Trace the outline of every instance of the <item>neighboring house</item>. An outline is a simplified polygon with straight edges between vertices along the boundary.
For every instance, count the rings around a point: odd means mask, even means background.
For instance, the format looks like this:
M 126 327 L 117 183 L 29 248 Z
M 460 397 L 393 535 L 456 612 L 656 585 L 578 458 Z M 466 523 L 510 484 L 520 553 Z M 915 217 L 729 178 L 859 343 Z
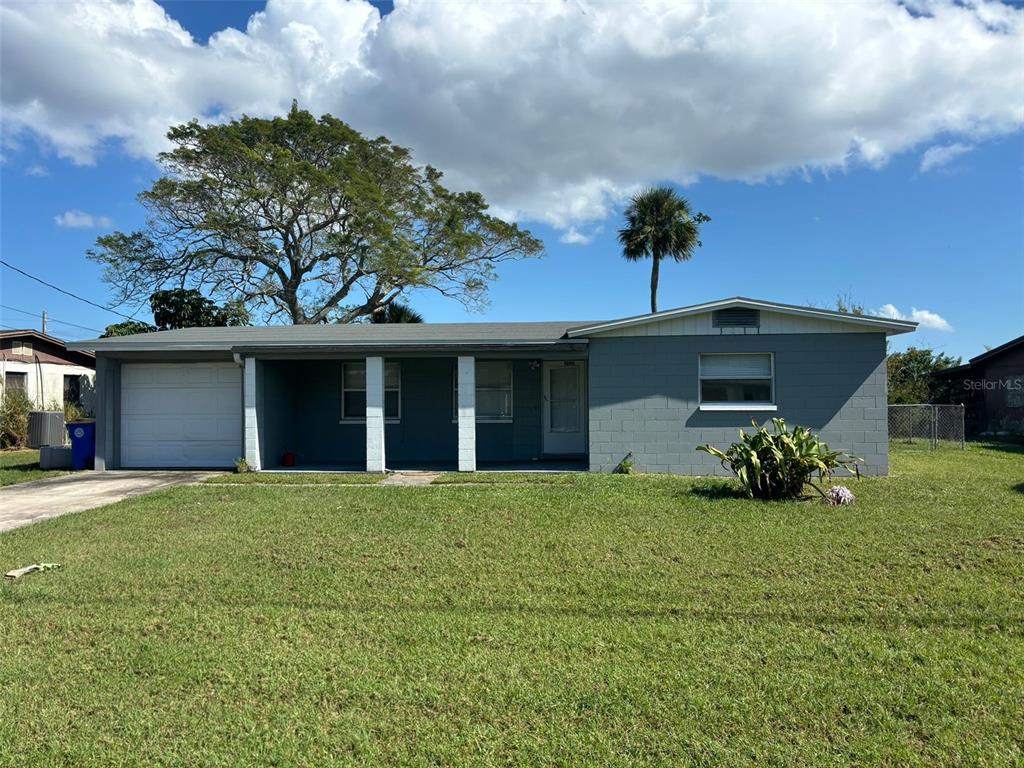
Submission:
M 1024 335 L 1010 341 L 973 358 L 963 365 L 937 372 L 933 376 L 947 384 L 949 402 L 965 404 L 965 430 L 968 435 L 1024 435 Z
M 0 331 L 0 384 L 5 392 L 17 389 L 25 392 L 36 407 L 43 408 L 57 404 L 73 404 L 92 411 L 95 373 L 95 357 L 87 351 L 70 350 L 61 339 L 29 329 L 21 330 Z
M 278 469 L 286 452 L 294 455 L 297 469 L 475 468 L 571 467 L 609 473 L 631 452 L 637 471 L 708 474 L 724 472 L 717 460 L 694 449 L 705 441 L 723 447 L 737 439 L 739 429 L 775 416 L 818 430 L 831 445 L 862 457 L 868 474 L 887 473 L 886 335 L 913 331 L 916 323 L 738 298 L 612 321 L 430 324 L 376 324 L 185 329 L 72 343 L 72 348 L 94 350 L 97 356 L 97 467 L 228 467 L 241 456 L 255 469 Z

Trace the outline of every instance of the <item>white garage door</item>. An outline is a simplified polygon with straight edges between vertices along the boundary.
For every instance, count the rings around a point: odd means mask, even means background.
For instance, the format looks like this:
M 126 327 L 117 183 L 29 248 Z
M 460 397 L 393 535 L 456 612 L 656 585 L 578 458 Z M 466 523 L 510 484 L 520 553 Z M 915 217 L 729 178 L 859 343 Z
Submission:
M 183 364 L 123 364 L 121 372 L 121 467 L 230 467 L 242 453 L 242 380 L 240 367 L 232 363 Z

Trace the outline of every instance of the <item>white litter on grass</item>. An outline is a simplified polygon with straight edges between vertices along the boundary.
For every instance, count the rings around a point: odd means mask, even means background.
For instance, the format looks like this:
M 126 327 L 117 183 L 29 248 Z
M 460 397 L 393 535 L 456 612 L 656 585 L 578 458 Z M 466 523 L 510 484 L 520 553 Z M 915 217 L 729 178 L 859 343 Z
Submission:
M 56 569 L 60 567 L 60 563 L 38 563 L 9 571 L 5 574 L 5 578 L 10 579 L 16 579 L 22 576 L 36 572 L 43 572 Z

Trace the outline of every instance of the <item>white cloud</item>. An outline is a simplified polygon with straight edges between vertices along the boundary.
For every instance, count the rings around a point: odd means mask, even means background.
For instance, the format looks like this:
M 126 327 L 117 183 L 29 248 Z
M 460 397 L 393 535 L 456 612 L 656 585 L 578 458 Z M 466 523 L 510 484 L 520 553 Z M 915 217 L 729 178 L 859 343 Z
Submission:
M 957 158 L 972 151 L 975 148 L 971 145 L 960 143 L 954 143 L 946 145 L 938 145 L 930 147 L 923 153 L 919 169 L 923 173 L 944 167 Z
M 294 98 L 314 112 L 330 111 L 368 134 L 383 134 L 414 149 L 418 160 L 443 168 L 453 186 L 478 188 L 508 218 L 547 222 L 565 231 L 604 219 L 636 186 L 662 180 L 690 183 L 704 175 L 755 181 L 792 173 L 826 172 L 856 164 L 879 168 L 892 156 L 947 136 L 972 142 L 1018 130 L 1024 122 L 1019 90 L 1024 11 L 996 2 L 961 3 L 933 0 L 918 14 L 895 2 L 806 4 L 746 3 L 719 4 L 556 2 L 509 4 L 399 0 L 384 18 L 364 0 L 342 3 L 272 0 L 242 31 L 226 29 L 200 45 L 152 0 L 9 3 L 0 6 L 4 132 L 10 143 L 19 132 L 33 132 L 75 163 L 95 163 L 106 141 L 119 138 L 131 155 L 151 156 L 164 147 L 167 126 L 199 116 L 215 121 L 242 114 L 281 114 Z
M 568 244 L 586 245 L 591 242 L 599 229 L 588 233 L 579 231 L 576 227 L 571 226 L 563 232 L 559 238 L 560 242 Z
M 879 316 L 900 320 L 909 320 L 919 323 L 920 327 L 953 333 L 954 329 L 950 323 L 938 314 L 927 310 L 912 308 L 910 314 L 904 314 L 894 305 L 890 303 L 883 306 L 874 313 Z
M 57 226 L 65 228 L 108 228 L 112 226 L 112 220 L 106 216 L 98 216 L 81 211 L 82 210 L 72 209 L 58 215 L 53 218 Z
M 25 168 L 25 174 L 34 177 L 44 177 L 49 176 L 49 170 L 44 166 L 39 164 L 35 164 Z

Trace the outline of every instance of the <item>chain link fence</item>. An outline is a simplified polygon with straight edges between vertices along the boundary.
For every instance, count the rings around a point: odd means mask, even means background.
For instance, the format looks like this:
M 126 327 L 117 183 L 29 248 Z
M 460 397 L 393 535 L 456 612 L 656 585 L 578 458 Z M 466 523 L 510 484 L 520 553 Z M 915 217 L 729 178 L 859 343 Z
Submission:
M 888 425 L 890 441 L 894 441 L 909 445 L 932 449 L 942 446 L 963 448 L 965 437 L 965 409 L 964 405 L 940 404 L 888 405 Z

